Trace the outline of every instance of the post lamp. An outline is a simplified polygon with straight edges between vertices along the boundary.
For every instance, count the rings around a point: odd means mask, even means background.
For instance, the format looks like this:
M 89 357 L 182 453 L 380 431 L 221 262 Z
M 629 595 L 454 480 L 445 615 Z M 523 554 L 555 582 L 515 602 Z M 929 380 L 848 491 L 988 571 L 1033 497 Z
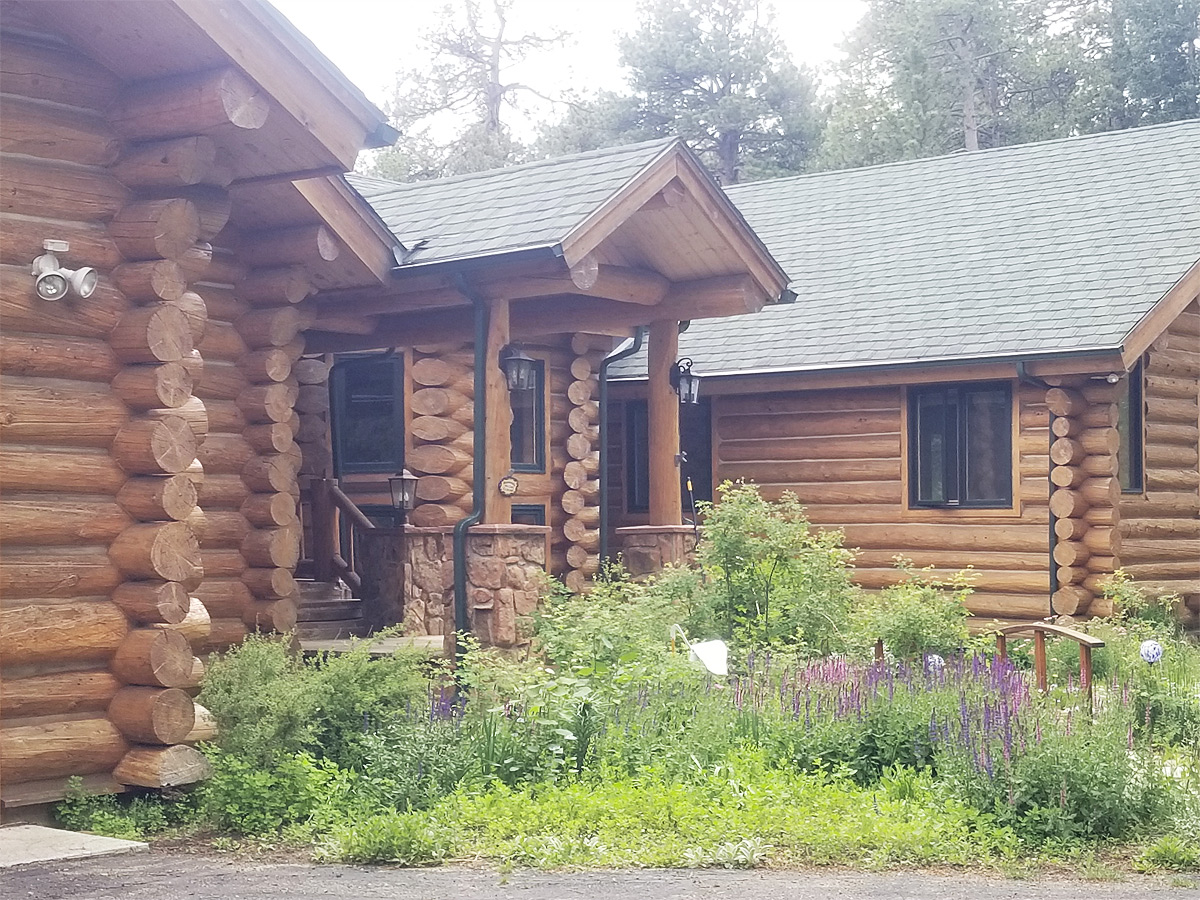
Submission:
M 532 390 L 535 386 L 535 360 L 525 354 L 520 344 L 513 344 L 504 348 L 501 352 L 500 364 L 505 376 L 507 385 L 510 392 Z
M 701 376 L 693 371 L 693 360 L 689 358 L 681 358 L 675 364 L 670 373 L 670 382 L 672 387 L 679 396 L 681 404 L 697 404 L 699 400 L 699 389 Z
M 393 508 L 402 512 L 401 521 L 406 519 L 406 513 L 415 507 L 417 479 L 406 467 L 400 474 L 390 476 L 388 480 Z

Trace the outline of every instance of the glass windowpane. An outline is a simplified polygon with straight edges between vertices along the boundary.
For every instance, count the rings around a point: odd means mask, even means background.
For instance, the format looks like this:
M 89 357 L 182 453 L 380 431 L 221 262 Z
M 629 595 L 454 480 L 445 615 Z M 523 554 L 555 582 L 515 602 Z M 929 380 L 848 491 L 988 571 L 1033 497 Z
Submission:
M 1008 390 L 995 389 L 964 392 L 964 466 L 965 486 L 964 499 L 969 502 L 1005 501 L 1010 492 L 1011 478 L 1011 415 Z
M 544 470 L 543 447 L 545 430 L 544 419 L 544 364 L 539 361 L 534 366 L 534 385 L 530 390 L 510 391 L 509 396 L 512 413 L 512 421 L 510 430 L 511 450 L 511 463 L 515 468 L 525 471 L 540 471 Z

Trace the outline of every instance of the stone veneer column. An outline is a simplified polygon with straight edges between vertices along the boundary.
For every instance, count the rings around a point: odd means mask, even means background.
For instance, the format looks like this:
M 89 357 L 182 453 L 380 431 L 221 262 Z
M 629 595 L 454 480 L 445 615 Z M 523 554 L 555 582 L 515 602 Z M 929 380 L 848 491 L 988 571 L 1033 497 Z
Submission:
M 668 565 L 683 565 L 693 561 L 696 544 L 696 532 L 692 525 L 650 525 L 618 528 L 615 532 L 622 548 L 621 555 L 623 566 L 635 579 L 658 572 Z

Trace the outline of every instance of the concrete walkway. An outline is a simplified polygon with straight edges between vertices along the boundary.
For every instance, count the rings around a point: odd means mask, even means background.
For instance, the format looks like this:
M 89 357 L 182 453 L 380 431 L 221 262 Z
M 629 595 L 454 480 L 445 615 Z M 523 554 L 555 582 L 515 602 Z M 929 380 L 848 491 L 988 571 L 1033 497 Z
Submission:
M 146 850 L 148 845 L 144 843 L 78 833 L 36 825 L 12 825 L 0 827 L 0 869 L 36 863 L 122 854 Z
M 1014 881 L 973 875 L 949 876 L 910 872 L 871 874 L 815 870 L 798 872 L 666 870 L 575 873 L 542 873 L 520 870 L 505 876 L 489 870 L 459 867 L 411 870 L 338 866 L 273 865 L 191 856 L 175 852 L 152 851 L 132 856 L 26 866 L 0 872 L 0 896 L 30 900 L 327 900 L 334 897 L 349 900 L 578 900 L 728 900 L 746 898 L 753 900 L 1169 900 L 1197 900 L 1197 889 L 1169 885 L 1165 880 L 1135 876 L 1118 883 L 1059 880 Z

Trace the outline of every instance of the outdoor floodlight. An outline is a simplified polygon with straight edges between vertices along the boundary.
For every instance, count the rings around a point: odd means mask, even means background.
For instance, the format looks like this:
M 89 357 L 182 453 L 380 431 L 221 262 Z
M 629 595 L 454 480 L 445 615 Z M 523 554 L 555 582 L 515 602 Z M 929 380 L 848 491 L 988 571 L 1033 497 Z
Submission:
M 71 292 L 82 299 L 87 299 L 93 294 L 98 282 L 98 275 L 95 269 L 90 267 L 82 267 L 78 269 L 70 269 L 60 265 L 55 253 L 69 251 L 69 242 L 57 240 L 44 240 L 43 247 L 46 252 L 35 258 L 32 264 L 31 273 L 35 279 L 35 289 L 37 296 L 44 300 L 52 301 L 61 299 Z

